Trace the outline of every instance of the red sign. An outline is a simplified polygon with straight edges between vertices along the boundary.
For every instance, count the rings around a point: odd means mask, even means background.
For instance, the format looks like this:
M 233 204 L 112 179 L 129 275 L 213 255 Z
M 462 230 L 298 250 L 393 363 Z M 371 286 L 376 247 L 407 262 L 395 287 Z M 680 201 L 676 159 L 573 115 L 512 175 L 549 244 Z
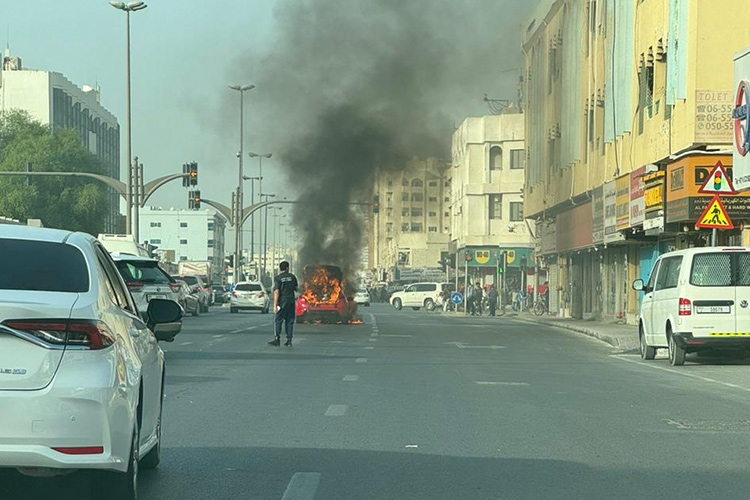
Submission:
M 733 229 L 734 226 L 726 210 L 718 196 L 714 196 L 712 200 L 699 218 L 695 226 L 696 228 L 713 229 Z
M 732 183 L 732 182 L 722 164 L 719 160 L 714 168 L 699 189 L 698 192 L 704 194 L 712 194 L 716 195 L 723 194 L 736 194 L 736 191 Z

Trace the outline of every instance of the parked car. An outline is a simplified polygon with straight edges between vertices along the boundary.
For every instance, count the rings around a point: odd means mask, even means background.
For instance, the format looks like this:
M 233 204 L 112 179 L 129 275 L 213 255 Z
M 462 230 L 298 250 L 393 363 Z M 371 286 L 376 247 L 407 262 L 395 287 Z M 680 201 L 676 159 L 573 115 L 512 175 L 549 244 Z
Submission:
M 116 252 L 111 255 L 119 271 L 127 285 L 140 310 L 146 310 L 149 301 L 155 298 L 173 300 L 177 302 L 180 286 L 175 280 L 159 267 L 159 261 L 151 258 Z
M 199 316 L 200 312 L 200 306 L 199 299 L 197 295 L 197 292 L 193 291 L 185 281 L 177 280 L 176 281 L 180 286 L 180 290 L 178 294 L 178 301 L 186 313 L 189 313 L 193 316 Z
M 669 360 L 672 365 L 683 365 L 687 353 L 711 350 L 750 350 L 750 249 L 739 247 L 704 247 L 669 252 L 659 257 L 653 267 L 647 284 L 640 279 L 633 282 L 633 289 L 645 292 L 641 302 L 639 329 L 640 348 L 643 359 L 654 359 L 657 348 L 668 348 Z
M 228 296 L 227 293 L 227 288 L 223 285 L 211 285 L 211 291 L 213 298 L 213 302 L 218 304 L 222 304 L 226 302 Z
M 185 281 L 191 289 L 191 290 L 197 294 L 201 308 L 200 312 L 208 312 L 211 304 L 211 293 L 209 289 L 200 276 L 181 275 L 176 276 L 172 276 L 173 279 L 178 280 Z
M 419 310 L 422 306 L 432 311 L 440 301 L 440 293 L 444 284 L 436 282 L 430 282 L 426 283 L 417 283 L 406 286 L 402 291 L 398 291 L 393 293 L 390 298 L 390 302 L 398 311 L 405 307 L 411 307 L 415 310 Z
M 173 300 L 152 299 L 141 313 L 113 260 L 101 243 L 88 234 L 23 226 L 3 226 L 0 232 L 0 409 L 0 468 L 14 468 L 23 474 L 34 476 L 64 474 L 79 470 L 97 470 L 92 494 L 98 499 L 135 500 L 139 468 L 153 468 L 159 464 L 162 429 L 162 409 L 164 378 L 164 355 L 156 340 L 172 340 L 180 328 L 181 309 Z
M 264 314 L 268 313 L 271 306 L 271 302 L 269 296 L 264 287 L 260 282 L 239 282 L 235 286 L 230 298 L 230 313 L 236 313 L 241 310 L 257 310 Z
M 357 291 L 354 297 L 354 301 L 358 304 L 360 304 L 364 305 L 368 307 L 370 306 L 370 294 L 365 290 L 360 290 L 358 291 Z

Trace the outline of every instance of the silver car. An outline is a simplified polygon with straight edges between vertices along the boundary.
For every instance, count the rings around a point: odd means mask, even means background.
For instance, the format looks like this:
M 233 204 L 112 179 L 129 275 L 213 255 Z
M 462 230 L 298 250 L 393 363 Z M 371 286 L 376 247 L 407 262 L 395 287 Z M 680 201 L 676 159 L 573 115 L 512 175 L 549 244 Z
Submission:
M 111 255 L 119 271 L 126 283 L 139 309 L 145 311 L 151 299 L 168 299 L 179 303 L 179 294 L 181 286 L 163 270 L 159 267 L 157 259 L 121 253 L 112 253 Z
M 242 309 L 253 310 L 257 310 L 264 314 L 269 312 L 270 308 L 270 298 L 263 285 L 258 282 L 240 282 L 235 286 L 230 298 L 230 313 L 236 313 Z

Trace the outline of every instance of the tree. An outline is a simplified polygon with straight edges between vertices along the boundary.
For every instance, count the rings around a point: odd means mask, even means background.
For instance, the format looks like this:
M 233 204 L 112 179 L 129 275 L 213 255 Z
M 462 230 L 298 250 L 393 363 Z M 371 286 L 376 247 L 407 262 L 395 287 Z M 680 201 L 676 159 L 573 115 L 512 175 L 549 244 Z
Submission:
M 31 177 L 31 185 L 27 185 L 27 178 L 2 176 L 0 180 L 0 215 L 22 220 L 40 218 L 45 226 L 77 231 L 83 231 L 96 235 L 103 230 L 106 216 L 109 210 L 109 202 L 105 186 L 98 181 L 79 178 L 57 177 Z M 82 145 L 76 130 L 47 127 L 34 120 L 25 111 L 13 110 L 0 113 L 0 171 L 24 171 L 27 162 L 33 163 L 33 171 L 107 173 L 102 162 Z

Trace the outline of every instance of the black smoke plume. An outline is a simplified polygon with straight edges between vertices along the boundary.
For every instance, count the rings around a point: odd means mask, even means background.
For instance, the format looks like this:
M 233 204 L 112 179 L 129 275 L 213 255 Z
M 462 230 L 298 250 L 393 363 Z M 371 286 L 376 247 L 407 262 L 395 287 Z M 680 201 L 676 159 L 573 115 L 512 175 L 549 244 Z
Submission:
M 520 70 L 520 26 L 539 0 L 280 0 L 276 6 L 276 24 L 270 50 L 245 56 L 235 65 L 237 76 L 257 84 L 256 99 L 253 104 L 254 140 L 271 146 L 280 158 L 290 197 L 305 203 L 294 206 L 293 221 L 302 239 L 299 256 L 302 264 L 324 263 L 341 266 L 348 277 L 358 267 L 364 244 L 362 208 L 351 203 L 372 201 L 369 196 L 375 171 L 382 168 L 397 169 L 413 157 L 449 158 L 452 129 L 468 115 L 488 114 L 482 99 L 485 91 L 496 97 L 514 99 Z

